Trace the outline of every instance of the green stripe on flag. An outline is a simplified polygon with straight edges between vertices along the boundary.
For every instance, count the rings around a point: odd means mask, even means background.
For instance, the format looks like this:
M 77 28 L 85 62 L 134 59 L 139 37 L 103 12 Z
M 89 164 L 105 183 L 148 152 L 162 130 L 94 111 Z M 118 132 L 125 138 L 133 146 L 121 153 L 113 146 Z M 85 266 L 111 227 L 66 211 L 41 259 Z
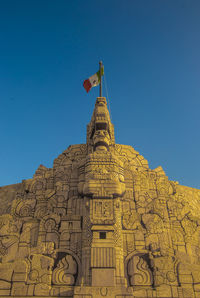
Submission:
M 102 66 L 101 71 L 101 76 L 105 75 L 104 74 L 104 66 Z M 99 82 L 100 80 L 100 70 L 96 73 L 98 77 Z

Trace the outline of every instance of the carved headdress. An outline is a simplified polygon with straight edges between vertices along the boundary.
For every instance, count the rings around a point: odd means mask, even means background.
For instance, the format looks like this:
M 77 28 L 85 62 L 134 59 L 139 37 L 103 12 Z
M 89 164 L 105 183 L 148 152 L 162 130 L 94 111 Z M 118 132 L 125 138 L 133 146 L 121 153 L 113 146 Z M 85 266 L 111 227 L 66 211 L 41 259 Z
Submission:
M 109 147 L 115 144 L 114 132 L 114 128 L 112 123 L 111 122 L 109 112 L 107 106 L 106 98 L 104 97 L 98 97 L 96 101 L 95 108 L 92 117 L 91 121 L 87 126 L 87 145 L 92 146 L 94 151 L 100 149 L 107 150 L 105 149 L 109 150 Z

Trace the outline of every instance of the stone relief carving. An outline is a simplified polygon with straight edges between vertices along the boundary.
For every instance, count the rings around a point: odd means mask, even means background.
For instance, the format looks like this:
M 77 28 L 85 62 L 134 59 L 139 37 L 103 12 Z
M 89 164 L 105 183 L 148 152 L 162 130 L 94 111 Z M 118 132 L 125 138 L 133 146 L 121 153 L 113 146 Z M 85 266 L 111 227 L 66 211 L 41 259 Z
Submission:
M 91 210 L 90 208 L 91 216 L 91 222 L 94 223 L 112 223 L 113 221 L 113 202 L 110 200 L 105 200 L 107 199 L 101 200 L 97 200 L 93 199 L 91 203 Z
M 129 229 L 133 230 L 138 229 L 142 229 L 141 222 L 141 216 L 134 210 L 127 210 L 127 211 L 123 216 L 123 220 L 122 218 L 123 225 L 125 229 Z
M 14 201 L 12 207 L 12 211 L 11 211 L 14 216 L 21 217 L 33 217 L 34 213 L 34 209 L 36 204 L 36 199 L 26 199 L 28 200 L 20 199 L 18 197 L 18 199 Z
M 69 285 L 71 286 L 75 284 L 78 271 L 78 267 L 76 261 L 70 254 L 66 254 L 65 256 L 60 259 L 59 260 L 53 272 L 52 278 L 53 284 L 58 285 Z
M 129 261 L 127 267 L 129 282 L 130 285 L 133 286 L 151 286 L 153 282 L 152 273 L 147 262 L 148 255 L 134 255 Z
M 161 166 L 151 171 L 147 162 L 133 147 L 115 144 L 114 131 L 104 98 L 98 98 L 92 118 L 87 129 L 87 144 L 75 145 L 71 146 L 56 158 L 52 170 L 40 165 L 33 178 L 22 182 L 20 187 L 15 188 L 16 197 L 9 201 L 10 214 L 0 216 L 0 297 L 14 296 L 23 297 L 74 297 L 103 297 L 171 297 L 199 297 L 200 289 L 200 191 L 169 181 Z

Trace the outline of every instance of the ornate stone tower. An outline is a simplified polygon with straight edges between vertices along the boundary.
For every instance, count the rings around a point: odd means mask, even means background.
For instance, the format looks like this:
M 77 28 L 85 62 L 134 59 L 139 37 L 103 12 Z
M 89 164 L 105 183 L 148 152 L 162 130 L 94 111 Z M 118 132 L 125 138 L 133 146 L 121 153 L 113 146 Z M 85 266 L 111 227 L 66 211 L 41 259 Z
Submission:
M 40 165 L 33 178 L 21 183 L 0 188 L 1 215 L 0 220 L 0 297 L 60 297 L 93 298 L 111 297 L 115 298 L 142 297 L 200 298 L 200 190 L 178 185 L 177 182 L 169 181 L 161 166 L 153 170 L 149 169 L 147 161 L 130 146 L 115 144 L 114 128 L 111 122 L 105 97 L 98 97 L 91 121 L 87 127 L 87 144 L 73 145 L 56 158 L 52 170 Z

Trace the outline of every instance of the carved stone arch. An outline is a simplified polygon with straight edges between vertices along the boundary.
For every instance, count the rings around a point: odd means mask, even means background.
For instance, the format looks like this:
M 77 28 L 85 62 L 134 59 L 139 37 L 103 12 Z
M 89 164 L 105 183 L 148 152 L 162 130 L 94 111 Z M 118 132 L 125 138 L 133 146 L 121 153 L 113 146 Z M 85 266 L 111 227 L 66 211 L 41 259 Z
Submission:
M 153 277 L 152 272 L 150 266 L 149 253 L 147 250 L 143 250 L 139 251 L 135 250 L 126 257 L 125 262 L 125 276 L 127 280 L 129 286 L 151 286 L 153 283 Z
M 35 207 L 36 203 L 36 199 L 28 199 L 24 200 L 19 198 L 14 200 L 12 205 L 11 214 L 17 217 L 17 218 L 21 217 L 20 218 L 26 217 L 26 218 L 35 216 L 34 215 Z
M 74 287 L 76 284 L 76 286 L 81 284 L 81 263 L 79 258 L 73 251 L 63 248 L 59 248 L 61 249 L 56 249 L 55 251 L 58 256 L 57 260 L 56 260 L 54 265 L 52 279 L 53 283 L 60 282 L 56 276 L 63 273 L 61 272 L 65 270 L 64 267 L 66 261 L 66 257 L 69 256 L 71 257 L 71 260 L 75 261 L 77 266 L 77 271 L 78 272 L 74 273 L 75 279 Z M 62 283 L 63 282 L 59 283 L 62 284 Z M 60 253 L 60 257 L 59 255 Z M 65 284 L 66 286 L 66 283 Z

